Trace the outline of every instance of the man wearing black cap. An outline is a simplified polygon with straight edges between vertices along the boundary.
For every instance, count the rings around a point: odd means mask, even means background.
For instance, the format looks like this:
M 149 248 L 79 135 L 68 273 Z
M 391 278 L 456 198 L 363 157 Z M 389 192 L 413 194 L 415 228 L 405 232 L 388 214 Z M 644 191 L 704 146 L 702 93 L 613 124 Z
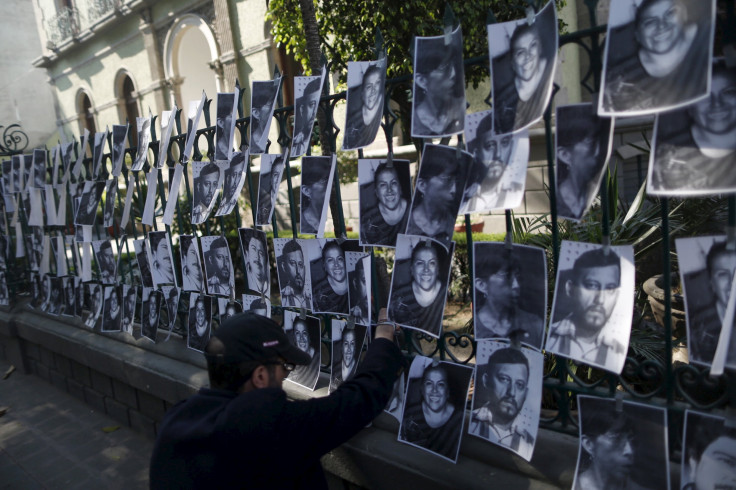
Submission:
M 319 461 L 320 457 L 349 439 L 380 413 L 388 400 L 394 383 L 404 363 L 402 355 L 393 342 L 394 326 L 379 320 L 375 338 L 356 374 L 328 397 L 288 402 L 282 387 L 283 380 L 296 365 L 307 365 L 311 360 L 309 355 L 290 344 L 286 335 L 274 321 L 250 311 L 231 317 L 214 333 L 205 350 L 211 387 L 176 405 L 168 412 L 160 426 L 150 465 L 150 487 L 158 488 L 328 488 Z M 289 457 L 288 471 L 283 467 L 286 453 Z M 387 314 L 382 310 L 379 316 L 382 320 Z

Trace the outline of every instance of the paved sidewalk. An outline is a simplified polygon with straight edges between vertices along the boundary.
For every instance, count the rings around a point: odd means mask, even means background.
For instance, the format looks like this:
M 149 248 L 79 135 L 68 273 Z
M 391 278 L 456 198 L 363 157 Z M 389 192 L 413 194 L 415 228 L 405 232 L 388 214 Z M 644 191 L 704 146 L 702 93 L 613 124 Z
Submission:
M 122 426 L 104 413 L 99 413 L 86 404 L 33 375 L 25 375 L 16 370 L 6 381 L 1 378 L 11 364 L 0 361 L 0 407 L 7 407 L 7 413 L 0 417 L 0 489 L 61 489 L 74 488 L 87 489 L 148 488 L 148 463 L 154 442 L 127 427 Z M 115 427 L 120 428 L 110 432 L 103 431 Z

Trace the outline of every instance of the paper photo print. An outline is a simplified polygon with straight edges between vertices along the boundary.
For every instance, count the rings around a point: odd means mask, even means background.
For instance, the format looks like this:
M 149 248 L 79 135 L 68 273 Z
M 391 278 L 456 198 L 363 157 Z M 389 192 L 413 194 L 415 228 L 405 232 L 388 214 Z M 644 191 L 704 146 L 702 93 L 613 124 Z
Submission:
M 223 236 L 205 236 L 200 239 L 202 245 L 207 283 L 207 290 L 209 295 L 230 296 L 234 286 L 234 274 L 230 251 L 226 238 Z
M 9 293 L 7 283 L 7 279 L 5 271 L 0 271 L 0 306 L 9 306 Z M 61 310 L 62 312 L 65 306 L 62 303 Z M 62 278 L 58 278 L 61 280 Z
M 115 202 L 117 191 L 117 179 L 106 181 L 105 192 L 105 197 L 103 211 L 103 227 L 109 227 L 113 226 L 113 218 L 115 207 Z
M 347 322 L 343 320 L 332 319 L 332 343 L 331 372 L 329 390 L 330 393 L 334 391 L 344 382 L 350 379 L 354 374 L 358 365 L 366 336 L 367 328 L 366 326 L 356 324 L 351 328 L 347 326 Z
M 381 124 L 383 113 L 385 92 L 386 58 L 382 58 L 376 61 L 362 62 L 348 62 L 346 106 L 346 120 L 343 143 L 343 150 L 351 150 L 365 147 L 373 143 Z
M 417 177 L 406 234 L 419 235 L 439 240 L 446 246 L 452 239 L 455 224 L 462 198 L 468 173 L 471 167 L 473 158 L 471 154 L 465 151 L 458 152 L 456 148 L 438 145 L 425 145 Z
M 122 168 L 125 155 L 125 145 L 129 127 L 126 123 L 125 125 L 113 125 L 112 134 L 112 174 L 115 178 L 120 175 L 122 171 Z
M 101 285 L 96 283 L 86 283 L 86 292 L 87 296 L 86 300 L 87 310 L 87 314 L 84 319 L 84 325 L 92 330 L 102 314 L 103 304 L 103 289 Z
M 199 129 L 199 123 L 204 105 L 207 99 L 206 94 L 203 89 L 201 99 L 199 100 L 190 101 L 187 112 L 187 124 L 185 145 L 183 153 L 181 154 L 180 161 L 183 163 L 187 163 L 190 159 L 196 137 L 197 129 Z
M 617 407 L 617 400 L 583 395 L 578 395 L 580 445 L 573 489 L 578 490 L 598 488 L 670 488 L 667 434 L 667 414 L 665 409 L 637 403 L 625 401 Z
M 282 77 L 278 77 L 270 81 L 253 81 L 252 85 L 251 100 L 251 104 L 249 148 L 251 154 L 260 154 L 264 153 L 268 142 L 268 136 L 274 109 L 281 83 Z
M 75 222 L 76 225 L 94 225 L 97 212 L 101 199 L 102 194 L 105 189 L 106 183 L 103 181 L 86 181 L 84 187 L 78 211 L 77 212 Z
M 440 337 L 452 256 L 454 249 L 454 242 L 450 242 L 448 251 L 440 242 L 422 237 L 400 234 L 397 241 L 396 254 L 388 306 L 388 318 L 403 326 L 422 331 L 433 337 Z
M 34 149 L 33 154 L 33 162 L 32 167 L 33 183 L 32 187 L 40 189 L 44 189 L 47 182 L 47 151 L 43 149 Z
M 215 133 L 216 145 L 214 155 L 215 161 L 229 161 L 233 150 L 233 142 L 237 110 L 237 106 L 235 93 L 217 93 L 217 100 L 216 135 Z
M 588 210 L 599 190 L 602 178 L 610 157 L 613 132 L 612 118 L 600 118 L 594 114 L 590 103 L 561 106 L 557 106 L 556 111 L 557 128 L 556 135 L 556 188 L 558 217 L 579 221 L 584 214 Z
M 122 285 L 123 305 L 123 315 L 121 329 L 124 332 L 133 335 L 133 327 L 135 319 L 135 315 L 138 296 L 138 287 L 127 285 Z
M 62 278 L 63 302 L 61 314 L 70 317 L 74 317 L 76 313 L 76 293 L 75 276 L 66 276 Z
M 180 235 L 181 272 L 182 274 L 182 289 L 185 291 L 192 291 L 203 292 L 204 288 L 204 282 L 197 235 Z
M 41 311 L 47 311 L 48 307 L 51 297 L 51 277 L 47 274 L 42 274 L 40 281 L 41 294 L 40 299 L 41 300 L 40 307 Z
M 98 241 L 93 241 L 92 244 L 99 272 L 100 282 L 103 284 L 112 284 L 116 283 L 117 262 L 112 251 L 112 245 L 110 240 L 102 240 Z
M 681 281 L 685 303 L 689 362 L 697 365 L 711 366 L 716 350 L 721 338 L 722 326 L 726 320 L 726 313 L 732 290 L 734 274 L 736 270 L 736 251 L 728 249 L 725 236 L 710 236 L 706 237 L 680 238 L 675 241 L 679 264 Z M 736 336 L 731 328 L 725 366 L 736 369 Z
M 261 158 L 258 193 L 256 221 L 256 225 L 270 225 L 278 194 L 284 168 L 284 155 L 267 154 L 263 154 Z
M 345 255 L 345 250 L 336 239 L 317 239 L 308 241 L 309 259 L 312 290 L 312 309 L 314 313 L 330 313 L 347 315 L 349 308 L 349 285 Z
M 137 131 L 137 139 L 138 143 L 137 152 L 131 170 L 136 172 L 142 170 L 146 162 L 147 162 L 148 150 L 151 138 L 150 128 L 151 122 L 151 116 L 147 117 L 136 117 Z
M 491 24 L 487 26 L 492 78 L 492 93 L 494 104 L 495 119 L 494 130 L 499 134 L 515 132 L 529 127 L 541 118 L 551 97 L 554 73 L 557 64 L 558 26 L 554 1 L 550 1 L 537 13 L 531 23 L 526 18 L 508 22 Z
M 141 333 L 143 337 L 147 338 L 155 343 L 157 339 L 157 334 L 160 317 L 162 295 L 161 291 L 144 287 L 142 292 Z
M 162 295 L 165 301 L 167 320 L 165 323 L 169 332 L 171 332 L 175 325 L 177 317 L 181 289 L 175 286 L 163 286 L 161 289 Z
M 108 131 L 107 129 L 103 132 L 97 132 L 94 134 L 93 147 L 92 176 L 92 180 L 102 180 L 106 177 L 107 171 L 103 163 L 104 158 L 105 146 L 107 142 Z
M 243 304 L 243 311 L 250 311 L 265 317 L 271 318 L 271 300 L 264 296 L 259 296 L 247 294 L 243 294 L 242 298 Z
M 732 171 L 736 163 L 736 67 L 729 68 L 723 59 L 716 59 L 713 64 L 710 96 L 680 109 L 658 115 L 655 120 L 647 183 L 647 193 L 652 195 L 673 196 L 701 196 L 736 192 L 736 174 Z
M 320 237 L 324 236 L 324 231 L 329 205 L 330 195 L 332 191 L 334 171 L 336 163 L 336 155 L 330 156 L 320 156 L 302 157 L 302 164 L 300 208 L 300 234 L 314 234 Z
M 537 350 L 541 350 L 546 321 L 547 301 L 547 263 L 544 249 L 521 245 L 514 245 L 510 249 L 502 242 L 475 242 L 473 251 L 474 263 L 474 276 L 473 318 L 475 339 L 517 340 Z
M 44 298 L 43 293 L 43 289 L 41 283 L 41 278 L 37 272 L 30 272 L 29 280 L 31 287 L 31 301 L 27 304 L 31 309 L 35 309 L 40 307 L 43 302 Z
M 62 286 L 62 278 L 50 276 L 49 280 L 50 288 L 50 295 L 48 303 L 47 312 L 53 315 L 58 316 L 61 312 L 63 299 Z
M 153 288 L 153 280 L 151 270 L 151 263 L 149 257 L 149 251 L 145 239 L 138 240 L 134 240 L 134 245 L 141 282 L 144 287 Z
M 230 214 L 236 206 L 245 181 L 245 164 L 249 157 L 248 152 L 242 152 L 238 151 L 233 153 L 228 167 L 224 172 L 224 184 L 221 203 L 214 216 L 222 216 Z
M 171 253 L 169 235 L 167 231 L 150 231 L 148 235 L 150 250 L 150 258 L 152 275 L 154 286 L 158 287 L 162 285 L 170 285 L 175 283 L 175 276 L 173 266 L 173 258 Z
M 538 430 L 541 404 L 544 357 L 542 353 L 526 348 L 515 348 L 506 343 L 493 340 L 479 340 L 477 352 L 472 410 L 469 425 L 468 433 L 510 450 L 527 461 L 531 459 Z
M 284 310 L 284 330 L 291 343 L 304 352 L 310 355 L 312 361 L 307 365 L 297 365 L 295 369 L 288 374 L 287 380 L 312 390 L 316 387 L 319 376 L 321 361 L 321 323 L 318 317 L 310 316 L 300 317 L 299 313 L 293 312 L 288 310 Z
M 403 370 L 394 384 L 391 396 L 384 410 L 387 413 L 396 419 L 401 422 L 404 405 L 406 396 L 407 374 L 406 370 Z
M 312 309 L 311 285 L 308 250 L 307 245 L 308 240 L 288 238 L 275 238 L 273 242 L 280 290 L 281 302 L 282 307 L 290 307 Z
M 621 115 L 630 116 L 648 114 L 683 106 L 705 96 L 710 83 L 710 66 L 712 55 L 715 1 L 679 0 L 623 0 L 611 3 L 604 55 L 604 63 L 598 109 L 598 115 Z
M 191 165 L 193 177 L 193 197 L 192 216 L 191 220 L 192 224 L 200 224 L 205 221 L 213 209 L 216 199 L 217 194 L 222 184 L 222 179 L 220 167 L 212 162 L 192 161 Z
M 406 398 L 400 426 L 398 440 L 433 453 L 452 462 L 456 462 L 462 437 L 465 408 L 469 386 L 473 371 L 471 367 L 444 361 L 439 361 L 416 355 L 410 367 Z M 430 413 L 434 420 L 428 422 L 425 415 Z
M 556 354 L 616 373 L 621 373 L 627 355 L 632 318 L 631 314 L 634 298 L 634 258 L 632 246 L 610 246 L 608 250 L 602 245 L 568 241 L 562 241 L 549 332 L 545 348 L 547 352 Z
M 459 25 L 451 33 L 448 40 L 445 35 L 429 37 L 416 37 L 414 45 L 414 74 L 411 136 L 419 138 L 447 137 L 462 132 L 464 128 L 464 119 L 466 107 L 462 32 Z
M 405 232 L 409 215 L 412 192 L 410 169 L 410 162 L 406 160 L 393 160 L 390 165 L 387 161 L 375 159 L 359 159 L 358 163 L 360 226 L 360 244 L 364 246 L 396 247 L 397 234 Z
M 524 194 L 529 156 L 529 145 L 528 132 L 524 130 L 515 133 L 497 134 L 493 132 L 493 110 L 467 115 L 465 131 L 468 151 L 473 154 L 473 161 L 469 171 L 462 198 L 460 209 L 460 214 L 487 212 L 492 210 L 516 208 L 521 204 Z
M 187 347 L 196 351 L 203 352 L 209 340 L 211 333 L 212 307 L 212 297 L 197 293 L 191 293 L 190 296 L 188 320 L 188 326 Z
M 314 76 L 294 77 L 294 91 L 295 103 L 293 137 L 291 144 L 290 158 L 295 158 L 304 155 L 308 150 L 311 145 L 312 131 L 322 92 L 323 83 L 326 75 L 326 68 L 323 66 L 320 76 Z
M 733 487 L 736 482 L 736 477 L 734 471 L 734 461 L 736 461 L 736 429 L 732 426 L 728 425 L 725 418 L 686 409 L 683 442 L 680 485 L 680 489 L 713 489 Z
M 82 282 L 81 277 L 74 277 L 75 289 L 75 316 L 79 318 L 83 318 L 84 314 L 84 310 L 86 305 L 86 297 L 85 293 L 86 289 L 86 283 Z
M 217 298 L 218 304 L 218 316 L 220 325 L 224 322 L 229 318 L 239 313 L 243 312 L 242 306 L 236 301 L 232 301 L 226 298 L 220 298 Z
M 121 299 L 122 287 L 118 285 L 119 286 L 108 286 L 104 288 L 104 297 L 103 318 L 101 326 L 101 331 L 106 332 L 121 331 L 122 325 L 123 307 L 123 303 Z
M 252 228 L 240 228 L 238 232 L 240 240 L 241 249 L 246 267 L 247 281 L 247 289 L 270 298 L 270 285 L 271 281 L 268 248 L 265 232 Z
M 356 323 L 367 326 L 371 326 L 371 258 L 370 254 L 359 252 L 345 252 L 347 266 L 349 286 L 349 314 L 353 317 Z

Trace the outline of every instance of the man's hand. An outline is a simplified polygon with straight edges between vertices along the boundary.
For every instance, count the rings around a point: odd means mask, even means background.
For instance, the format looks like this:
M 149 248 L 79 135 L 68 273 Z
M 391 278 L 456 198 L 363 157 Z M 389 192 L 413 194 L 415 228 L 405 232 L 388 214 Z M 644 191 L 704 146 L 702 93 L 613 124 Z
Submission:
M 393 341 L 396 330 L 397 332 L 397 328 L 394 323 L 387 320 L 387 313 L 386 308 L 381 308 L 378 317 L 378 323 L 376 327 L 376 331 L 375 338 L 384 338 Z

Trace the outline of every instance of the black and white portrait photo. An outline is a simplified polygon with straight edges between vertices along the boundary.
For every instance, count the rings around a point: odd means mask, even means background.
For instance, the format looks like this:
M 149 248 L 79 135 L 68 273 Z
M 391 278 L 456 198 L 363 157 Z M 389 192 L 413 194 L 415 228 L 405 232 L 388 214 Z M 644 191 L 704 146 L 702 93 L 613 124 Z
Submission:
M 732 171 L 736 163 L 736 67 L 727 67 L 724 60 L 718 59 L 713 63 L 710 96 L 680 109 L 660 114 L 656 117 L 650 159 L 647 193 L 652 195 L 673 196 L 695 196 L 736 192 L 736 173 Z
M 557 208 L 558 216 L 576 221 L 580 220 L 591 204 L 598 192 L 610 154 L 612 141 L 613 125 L 611 118 L 600 118 L 593 113 L 592 105 L 588 104 L 557 106 L 556 111 L 557 128 L 556 135 L 556 164 Z
M 224 172 L 224 184 L 221 203 L 214 216 L 222 216 L 230 214 L 236 206 L 243 186 L 245 181 L 245 163 L 249 157 L 248 151 L 244 152 L 233 152 L 228 168 Z
M 143 337 L 147 338 L 155 343 L 157 339 L 157 331 L 160 319 L 160 311 L 162 299 L 162 295 L 161 291 L 144 287 L 142 292 L 141 333 Z
M 117 262 L 113 254 L 111 242 L 110 240 L 102 240 L 98 241 L 93 241 L 92 244 L 98 266 L 100 281 L 103 284 L 112 284 L 116 283 Z
M 414 47 L 414 73 L 411 136 L 419 138 L 428 138 L 450 136 L 463 131 L 466 104 L 465 95 L 465 82 L 463 60 L 463 44 L 461 27 L 457 26 L 449 36 L 416 37 Z
M 495 116 L 494 130 L 500 134 L 513 132 L 529 127 L 542 117 L 551 96 L 555 67 L 557 63 L 558 29 L 556 10 L 554 1 L 549 1 L 535 16 L 533 21 L 529 22 L 526 18 L 509 22 L 489 24 L 487 28 L 492 78 L 492 88 Z
M 452 239 L 455 223 L 463 195 L 463 191 L 472 162 L 472 155 L 465 151 L 458 152 L 456 148 L 437 145 L 425 145 L 419 169 L 406 233 L 412 235 L 419 235 L 436 239 L 447 245 Z
M 75 276 L 66 276 L 62 278 L 63 302 L 62 311 L 62 315 L 72 317 L 74 317 L 76 313 L 76 293 Z
M 473 156 L 473 162 L 469 171 L 463 194 L 460 210 L 460 214 L 486 212 L 497 209 L 510 209 L 518 207 L 523 200 L 529 155 L 529 143 L 528 132 L 524 130 L 515 133 L 497 134 L 493 132 L 493 110 L 466 115 L 465 132 L 468 150 Z
M 295 369 L 288 375 L 287 380 L 305 387 L 314 391 L 319 376 L 322 354 L 320 336 L 321 338 L 321 323 L 318 317 L 310 316 L 300 317 L 299 313 L 286 310 L 284 312 L 284 330 L 291 343 L 311 357 L 311 362 L 306 365 L 297 365 Z
M 219 324 L 223 324 L 227 319 L 239 313 L 243 312 L 242 306 L 236 301 L 232 301 L 227 298 L 217 297 L 218 304 L 218 308 Z
M 323 67 L 320 75 L 314 76 L 294 77 L 294 92 L 295 104 L 293 133 L 291 145 L 290 157 L 295 158 L 304 155 L 308 150 L 311 145 L 312 130 L 319 105 L 323 84 L 326 74 L 326 68 Z
M 547 351 L 615 373 L 620 373 L 625 362 L 631 328 L 634 293 L 634 262 L 633 247 L 626 245 L 605 247 L 597 244 L 563 241 L 561 247 L 552 313 L 546 347 Z
M 413 361 L 410 369 L 405 404 L 400 427 L 398 440 L 431 452 L 452 462 L 456 462 L 461 441 L 467 395 L 473 369 L 468 366 L 416 356 Z
M 243 300 L 243 311 L 250 311 L 256 314 L 270 318 L 271 318 L 271 300 L 264 296 L 259 296 L 247 294 L 243 294 L 242 298 Z
M 590 396 L 578 395 L 580 439 L 579 452 L 573 490 L 601 490 L 615 488 L 640 489 L 657 489 L 670 488 L 668 451 L 667 442 L 667 414 L 663 408 L 625 401 L 618 409 L 616 400 Z
M 63 291 L 62 278 L 51 276 L 49 279 L 50 291 L 50 295 L 47 308 L 47 312 L 56 316 L 60 315 L 63 304 Z M 0 272 L 4 278 L 4 272 Z
M 220 167 L 212 162 L 192 161 L 193 187 L 192 224 L 201 224 L 207 219 L 215 203 L 217 193 L 221 186 L 222 179 L 221 174 Z
M 31 271 L 29 275 L 29 281 L 31 289 L 31 300 L 27 305 L 32 309 L 39 308 L 44 300 L 43 296 L 41 283 L 41 279 L 38 272 Z
M 123 315 L 121 329 L 124 332 L 133 335 L 133 326 L 135 319 L 135 314 L 138 294 L 137 293 L 138 289 L 134 286 L 126 285 L 122 285 L 123 305 Z
M 214 155 L 214 160 L 219 161 L 229 161 L 233 150 L 233 141 L 237 110 L 237 105 L 235 93 L 217 93 L 217 111 L 215 139 L 216 143 Z
M 75 224 L 78 225 L 93 225 L 94 223 L 101 199 L 102 194 L 105 189 L 106 184 L 103 180 L 98 182 L 92 181 L 86 181 L 84 187 L 79 208 L 76 215 Z
M 246 267 L 247 281 L 247 289 L 254 292 L 270 298 L 270 285 L 271 281 L 268 250 L 266 236 L 265 232 L 251 228 L 240 228 L 238 231 L 241 245 L 241 249 Z
M 92 180 L 102 180 L 106 177 L 107 171 L 103 163 L 106 143 L 107 143 L 108 129 L 103 132 L 97 132 L 94 134 L 93 147 L 92 174 Z
M 134 240 L 134 245 L 141 282 L 144 287 L 153 288 L 153 280 L 151 270 L 151 264 L 147 242 L 144 238 L 139 240 Z
M 395 247 L 397 235 L 405 232 L 408 220 L 412 195 L 411 188 L 410 163 L 408 160 L 393 160 L 390 166 L 386 160 L 368 159 L 358 159 L 360 223 L 360 244 L 366 246 L 376 246 Z
M 359 252 L 345 252 L 347 266 L 349 286 L 349 314 L 354 317 L 355 323 L 367 326 L 371 326 L 371 258 L 370 254 Z
M 205 236 L 200 239 L 202 245 L 207 283 L 207 290 L 209 295 L 230 296 L 234 286 L 234 275 L 230 251 L 227 241 L 225 236 Z
M 440 337 L 443 315 L 446 302 L 447 290 L 452 254 L 454 250 L 454 242 L 450 242 L 449 251 L 437 241 L 421 237 L 400 234 L 397 241 L 396 255 L 388 307 L 388 317 L 400 325 L 423 331 L 434 337 Z
M 132 171 L 138 171 L 142 170 L 147 160 L 149 146 L 151 138 L 150 126 L 151 124 L 151 116 L 147 117 L 136 117 L 137 131 L 137 140 L 138 144 L 136 156 L 131 168 Z
M 259 181 L 256 220 L 256 225 L 270 225 L 276 203 L 284 169 L 284 155 L 268 154 L 262 154 L 261 159 Z
M 680 488 L 684 490 L 728 489 L 736 487 L 736 429 L 723 417 L 686 410 L 685 419 L 681 468 Z
M 310 267 L 312 290 L 312 308 L 314 313 L 333 313 L 347 315 L 349 307 L 349 285 L 345 255 L 345 251 L 341 245 L 336 239 L 317 239 L 308 241 L 308 252 Z
M 86 289 L 87 297 L 86 302 L 88 313 L 84 320 L 84 325 L 92 330 L 102 314 L 103 304 L 103 289 L 100 284 L 92 283 L 86 283 Z
M 531 459 L 538 430 L 542 393 L 543 365 L 544 359 L 542 353 L 525 348 L 514 348 L 505 343 L 492 340 L 480 340 L 478 344 L 472 410 L 468 432 L 472 435 L 482 438 L 512 451 L 528 461 Z
M 44 149 L 34 149 L 33 154 L 33 168 L 32 172 L 33 180 L 33 188 L 44 189 L 47 182 L 47 151 Z
M 81 319 L 84 315 L 84 311 L 86 303 L 86 297 L 85 293 L 86 289 L 86 284 L 82 281 L 80 277 L 76 276 L 74 277 L 75 289 L 75 316 Z
M 196 293 L 190 293 L 190 304 L 188 318 L 188 326 L 187 347 L 196 351 L 203 352 L 209 340 L 211 332 L 212 306 L 212 297 Z
M 324 156 L 302 157 L 300 212 L 300 232 L 304 234 L 314 234 L 319 237 L 323 236 L 329 206 L 330 194 L 332 190 L 334 171 L 336 163 L 336 156 Z
M 308 257 L 306 245 L 307 240 L 301 239 L 277 238 L 273 239 L 282 307 L 291 307 L 312 309 L 311 288 L 310 271 L 308 265 Z
M 10 301 L 9 298 L 9 292 L 7 282 L 7 277 L 5 271 L 0 271 L 0 306 L 8 306 Z M 64 310 L 64 304 L 62 303 L 61 309 Z M 58 278 L 61 280 L 62 278 Z
M 343 143 L 343 150 L 359 149 L 370 145 L 374 140 L 381 125 L 383 113 L 386 70 L 386 57 L 376 61 L 364 62 L 348 62 L 346 105 L 346 120 Z
M 279 76 L 273 80 L 267 81 L 253 81 L 252 86 L 251 99 L 251 103 L 249 149 L 251 154 L 261 154 L 265 152 L 268 140 L 268 136 L 275 105 L 282 78 Z
M 125 146 L 129 127 L 126 123 L 125 125 L 113 125 L 112 130 L 112 151 L 111 155 L 112 159 L 112 169 L 111 174 L 115 177 L 119 176 L 122 172 L 122 168 L 125 155 Z
M 173 258 L 171 252 L 169 236 L 168 232 L 164 231 L 149 231 L 148 236 L 151 256 L 150 259 L 154 286 L 169 285 L 175 283 L 175 276 L 173 266 Z
M 351 328 L 347 326 L 347 322 L 343 320 L 332 319 L 332 341 L 331 374 L 330 379 L 329 392 L 333 392 L 344 382 L 350 379 L 355 372 L 359 362 L 367 330 L 366 326 L 356 324 Z
M 104 288 L 104 297 L 103 318 L 101 326 L 101 331 L 105 332 L 120 331 L 122 327 L 123 307 L 123 303 L 121 299 L 122 289 L 120 285 L 116 286 L 108 286 Z
M 690 363 L 709 366 L 712 364 L 725 318 L 734 276 L 736 272 L 736 250 L 729 250 L 725 236 L 711 236 L 705 237 L 682 238 L 675 240 L 685 304 L 687 329 L 688 333 L 688 354 Z M 732 331 L 726 358 L 726 366 L 736 369 L 736 336 Z
M 103 227 L 109 227 L 113 226 L 113 216 L 115 208 L 115 200 L 117 192 L 117 179 L 115 179 L 106 181 L 105 192 L 105 196 L 103 212 Z
M 173 330 L 176 322 L 181 290 L 177 286 L 163 286 L 161 289 L 162 295 L 165 301 L 167 320 L 166 324 L 169 332 Z
M 607 42 L 605 46 L 602 82 L 598 110 L 598 115 L 642 115 L 680 107 L 705 96 L 709 85 L 709 69 L 712 53 L 715 0 L 622 0 L 611 4 L 608 22 Z
M 511 249 L 502 242 L 475 242 L 473 251 L 474 263 L 474 283 L 473 316 L 475 339 L 503 339 L 521 342 L 537 350 L 541 350 L 544 333 L 547 304 L 547 272 L 546 255 L 544 249 L 521 245 L 513 245 Z
M 200 119 L 204 105 L 207 99 L 205 91 L 203 89 L 201 97 L 199 100 L 190 101 L 188 106 L 187 113 L 186 139 L 184 149 L 179 160 L 182 163 L 187 163 L 190 159 L 192 151 L 197 135 L 197 130 L 200 129 Z
M 196 235 L 180 235 L 180 252 L 181 256 L 182 288 L 185 291 L 192 291 L 203 292 L 204 286 L 203 274 L 198 243 L 198 239 Z

